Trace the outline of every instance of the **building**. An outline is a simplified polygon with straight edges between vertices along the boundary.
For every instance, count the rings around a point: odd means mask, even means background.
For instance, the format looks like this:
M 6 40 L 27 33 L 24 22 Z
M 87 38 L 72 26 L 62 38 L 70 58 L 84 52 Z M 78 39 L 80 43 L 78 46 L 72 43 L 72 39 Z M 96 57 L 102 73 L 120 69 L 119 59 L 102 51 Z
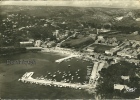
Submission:
M 106 49 L 105 54 L 109 55 L 113 55 L 117 53 L 120 49 L 118 46 L 109 50 L 107 50 Z
M 120 21 L 123 19 L 123 16 L 119 17 L 116 17 L 115 20 Z
M 50 48 L 55 46 L 57 44 L 53 41 L 51 41 L 47 43 L 47 47 L 49 47 Z
M 130 88 L 126 85 L 116 84 L 114 84 L 114 89 L 118 90 L 122 91 L 121 90 L 125 89 L 129 89 Z
M 140 21 L 140 18 L 136 18 L 136 21 Z
M 138 31 L 136 31 L 131 34 L 135 35 L 138 35 Z
M 34 39 L 29 39 L 29 42 L 34 42 Z
M 25 42 L 20 42 L 20 47 L 33 47 L 33 42 L 29 41 L 23 41 Z
M 90 53 L 94 52 L 94 47 L 87 47 L 86 51 Z
M 109 55 L 113 55 L 113 51 L 112 53 L 111 50 L 105 50 L 105 54 Z
M 121 76 L 121 79 L 125 80 L 129 80 L 131 78 L 128 76 Z
M 96 40 L 97 36 L 96 34 L 90 34 L 89 36 L 94 40 Z
M 136 49 L 126 48 L 127 49 L 123 49 L 122 51 L 117 52 L 118 57 L 119 56 L 131 58 L 137 58 L 138 52 L 137 53 Z
M 97 41 L 96 39 L 95 43 L 104 43 L 105 41 L 104 37 L 102 36 L 98 36 Z
M 35 46 L 36 47 L 40 47 L 42 42 L 41 40 L 36 40 L 35 43 L 34 47 Z

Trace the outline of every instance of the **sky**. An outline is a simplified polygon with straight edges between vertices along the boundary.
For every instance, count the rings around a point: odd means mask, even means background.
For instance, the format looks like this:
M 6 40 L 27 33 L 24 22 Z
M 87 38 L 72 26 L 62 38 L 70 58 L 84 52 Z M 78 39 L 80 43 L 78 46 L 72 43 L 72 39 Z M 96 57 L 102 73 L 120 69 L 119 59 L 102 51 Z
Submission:
M 71 6 L 86 7 L 105 7 L 120 8 L 139 8 L 140 10 L 140 0 L 47 0 L 41 1 L 43 0 L 31 1 L 16 1 L 12 0 L 14 1 L 8 0 L 10 1 L 6 0 L 8 1 L 4 0 L 6 1 L 2 1 L 1 0 L 0 5 L 31 5 L 40 6 L 40 5 L 44 6 L 48 5 L 49 6 Z

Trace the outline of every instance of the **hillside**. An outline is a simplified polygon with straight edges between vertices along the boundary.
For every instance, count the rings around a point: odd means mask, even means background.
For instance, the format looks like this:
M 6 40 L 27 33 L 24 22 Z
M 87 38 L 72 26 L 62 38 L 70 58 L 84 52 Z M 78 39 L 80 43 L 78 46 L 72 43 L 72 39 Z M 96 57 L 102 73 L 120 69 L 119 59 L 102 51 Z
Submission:
M 90 21 L 90 22 L 95 20 L 96 19 L 97 21 L 98 17 L 101 21 L 105 21 L 107 22 L 111 20 L 112 18 L 120 16 L 124 16 L 126 14 L 130 12 L 132 12 L 139 17 L 140 17 L 140 10 L 127 9 L 107 8 L 100 8 L 84 7 L 55 7 L 49 6 L 51 7 L 47 6 L 2 6 L 0 7 L 1 13 L 2 14 L 15 13 L 19 12 L 18 13 L 26 14 L 28 15 L 41 17 L 54 18 L 61 20 L 64 18 L 66 20 L 71 20 L 86 21 Z
M 80 34 L 93 33 L 95 32 L 90 31 L 95 28 L 99 28 L 98 29 L 102 28 L 106 25 L 111 25 L 111 30 L 117 31 L 121 31 L 121 33 L 126 34 L 132 33 L 133 32 L 138 30 L 140 34 L 140 21 L 136 21 L 136 18 L 140 18 L 140 10 L 138 9 L 130 9 L 112 8 L 108 8 L 78 7 L 66 7 L 46 6 L 0 6 L 0 32 L 3 36 L 4 35 L 2 44 L 6 44 L 7 39 L 10 39 L 7 41 L 11 41 L 12 42 L 8 42 L 12 44 L 16 42 L 28 40 L 30 38 L 37 39 L 41 39 L 45 41 L 46 38 L 51 38 L 52 41 L 56 38 L 52 35 L 55 31 L 56 30 L 60 30 L 61 35 L 65 34 L 65 31 L 68 30 L 68 34 L 71 35 L 75 32 L 77 32 L 75 30 L 79 31 Z M 122 17 L 122 19 L 120 20 L 116 20 L 117 17 Z M 68 43 L 65 44 L 74 43 L 69 41 Z M 70 46 L 75 46 L 78 44 L 74 44 Z M 16 35 L 17 39 L 14 38 Z

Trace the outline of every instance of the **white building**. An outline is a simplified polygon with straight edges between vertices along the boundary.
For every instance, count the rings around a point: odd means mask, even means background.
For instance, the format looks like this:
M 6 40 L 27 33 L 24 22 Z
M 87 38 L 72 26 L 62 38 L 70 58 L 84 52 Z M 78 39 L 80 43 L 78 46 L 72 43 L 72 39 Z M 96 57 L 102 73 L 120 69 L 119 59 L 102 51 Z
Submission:
M 121 76 L 121 79 L 125 80 L 129 80 L 131 78 L 128 76 Z
M 137 18 L 136 21 L 140 21 L 140 18 Z
M 130 88 L 126 85 L 116 84 L 114 84 L 114 89 L 121 90 L 125 89 L 129 89 Z
M 29 47 L 33 46 L 33 42 L 29 41 L 24 41 L 26 42 L 20 42 L 20 47 Z
M 40 47 L 41 45 L 41 40 L 36 40 L 35 43 L 34 47 L 35 46 L 36 47 Z
M 123 19 L 123 16 L 119 17 L 116 17 L 115 20 L 120 21 Z

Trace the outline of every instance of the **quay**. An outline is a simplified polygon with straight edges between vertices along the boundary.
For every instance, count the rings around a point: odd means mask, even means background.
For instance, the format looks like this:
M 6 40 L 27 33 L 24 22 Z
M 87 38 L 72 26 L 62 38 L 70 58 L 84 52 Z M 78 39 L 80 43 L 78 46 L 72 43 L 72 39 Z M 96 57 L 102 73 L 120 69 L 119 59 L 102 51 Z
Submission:
M 54 81 L 50 81 L 45 79 L 40 79 L 42 80 L 32 78 L 32 75 L 35 73 L 33 72 L 27 72 L 21 77 L 23 78 L 21 78 L 17 81 L 21 81 L 21 82 L 33 84 L 33 83 L 36 84 L 47 86 L 63 87 L 67 87 L 77 89 L 89 89 L 94 88 L 90 86 L 92 85 L 86 84 L 83 85 L 78 83 L 77 84 L 71 83 L 58 82 Z

